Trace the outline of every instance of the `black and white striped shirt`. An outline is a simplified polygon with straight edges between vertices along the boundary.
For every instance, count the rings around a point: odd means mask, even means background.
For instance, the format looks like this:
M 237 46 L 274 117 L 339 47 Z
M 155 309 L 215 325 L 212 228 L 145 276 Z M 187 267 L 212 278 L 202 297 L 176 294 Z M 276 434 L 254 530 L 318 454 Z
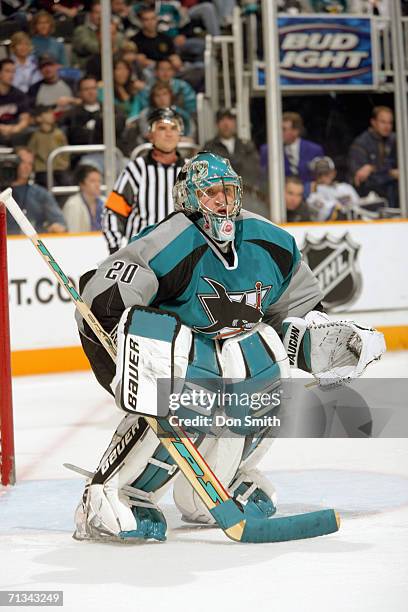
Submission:
M 116 181 L 112 192 L 107 199 L 102 219 L 102 229 L 108 244 L 111 254 L 129 242 L 130 238 L 148 226 L 159 222 L 174 210 L 172 190 L 178 174 L 184 162 L 180 157 L 172 165 L 164 165 L 153 159 L 151 151 L 145 157 L 141 156 L 129 162 Z

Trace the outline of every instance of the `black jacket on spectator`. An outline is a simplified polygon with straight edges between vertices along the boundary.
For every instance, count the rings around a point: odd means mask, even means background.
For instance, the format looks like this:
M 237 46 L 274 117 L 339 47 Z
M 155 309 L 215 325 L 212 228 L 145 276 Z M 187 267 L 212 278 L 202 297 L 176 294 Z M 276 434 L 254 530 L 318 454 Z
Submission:
M 156 37 L 153 38 L 145 36 L 142 31 L 139 31 L 131 40 L 137 44 L 138 52 L 145 55 L 150 59 L 156 61 L 162 59 L 166 59 L 171 55 L 176 53 L 175 47 L 172 39 L 167 35 L 163 33 L 158 33 Z
M 103 144 L 103 114 L 101 106 L 92 111 L 87 109 L 82 105 L 73 108 L 66 116 L 64 120 L 64 127 L 66 128 L 68 141 L 70 145 Z M 116 135 L 118 142 L 118 146 L 120 146 L 120 138 L 125 128 L 126 117 L 119 109 L 115 109 L 115 119 Z
M 219 155 L 228 158 L 234 170 L 242 177 L 243 183 L 258 187 L 260 179 L 260 165 L 259 154 L 255 146 L 251 141 L 246 142 L 235 136 L 235 144 L 234 153 L 231 155 L 226 147 L 221 141 L 219 137 L 215 138 L 205 143 L 203 149 Z
M 351 181 L 354 185 L 354 176 L 358 169 L 367 164 L 375 165 L 375 169 L 370 175 L 366 181 L 362 183 L 357 190 L 361 196 L 367 195 L 370 191 L 374 191 L 389 201 L 390 206 L 397 206 L 397 181 L 389 173 L 390 170 L 398 167 L 397 161 L 396 138 L 395 132 L 391 134 L 387 137 L 383 137 L 377 134 L 372 128 L 368 128 L 353 141 L 349 153 L 349 168 L 351 176 Z
M 18 123 L 20 114 L 29 112 L 29 106 L 25 94 L 15 87 L 11 86 L 11 87 L 8 93 L 4 95 L 0 94 L 0 123 L 9 125 Z
M 303 201 L 295 210 L 287 210 L 287 222 L 299 223 L 300 222 L 309 222 L 311 219 L 310 215 L 310 211 L 305 201 Z

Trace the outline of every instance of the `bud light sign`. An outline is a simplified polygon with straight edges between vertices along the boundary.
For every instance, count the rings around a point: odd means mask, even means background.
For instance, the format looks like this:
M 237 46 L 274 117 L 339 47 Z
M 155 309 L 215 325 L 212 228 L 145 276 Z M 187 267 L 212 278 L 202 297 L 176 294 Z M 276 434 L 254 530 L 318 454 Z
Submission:
M 376 88 L 373 52 L 371 20 L 367 18 L 337 17 L 301 17 L 282 17 L 278 18 L 279 30 L 280 60 L 280 80 L 282 88 L 306 89 L 316 87 L 334 89 Z

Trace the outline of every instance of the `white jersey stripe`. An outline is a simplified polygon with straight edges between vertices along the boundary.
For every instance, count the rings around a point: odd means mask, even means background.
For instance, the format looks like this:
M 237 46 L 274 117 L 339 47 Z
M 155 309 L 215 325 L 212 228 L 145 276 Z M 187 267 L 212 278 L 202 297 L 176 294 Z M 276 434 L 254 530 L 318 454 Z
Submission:
M 151 154 L 129 162 L 116 181 L 114 191 L 125 198 L 127 202 L 133 206 L 127 219 L 109 209 L 104 215 L 102 228 L 111 253 L 121 247 L 122 235 L 128 240 L 133 236 L 137 234 L 148 225 L 155 224 L 159 222 L 174 210 L 172 191 L 176 178 L 183 164 L 182 160 L 178 160 L 176 164 L 164 166 L 152 159 Z

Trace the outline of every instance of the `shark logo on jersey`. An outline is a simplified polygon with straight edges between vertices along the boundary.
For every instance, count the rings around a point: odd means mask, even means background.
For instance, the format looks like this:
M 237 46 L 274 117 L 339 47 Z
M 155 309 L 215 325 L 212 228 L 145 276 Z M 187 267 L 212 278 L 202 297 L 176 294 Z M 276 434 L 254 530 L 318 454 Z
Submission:
M 254 289 L 237 292 L 228 292 L 222 284 L 208 277 L 204 277 L 204 280 L 211 286 L 215 293 L 207 294 L 197 294 L 201 304 L 211 322 L 210 326 L 202 327 L 193 327 L 196 331 L 207 334 L 216 334 L 215 338 L 219 339 L 233 336 L 251 330 L 262 318 L 264 313 L 262 309 L 262 301 L 267 295 L 271 289 L 271 285 L 263 287 L 261 281 L 256 281 Z
M 317 239 L 312 236 L 306 234 L 304 246 L 301 250 L 304 259 L 317 277 L 324 296 L 322 303 L 327 310 L 332 310 L 345 304 L 350 304 L 356 301 L 360 294 L 362 286 L 362 277 L 357 260 L 360 246 L 353 241 L 348 233 L 338 238 L 326 234 L 322 237 Z

